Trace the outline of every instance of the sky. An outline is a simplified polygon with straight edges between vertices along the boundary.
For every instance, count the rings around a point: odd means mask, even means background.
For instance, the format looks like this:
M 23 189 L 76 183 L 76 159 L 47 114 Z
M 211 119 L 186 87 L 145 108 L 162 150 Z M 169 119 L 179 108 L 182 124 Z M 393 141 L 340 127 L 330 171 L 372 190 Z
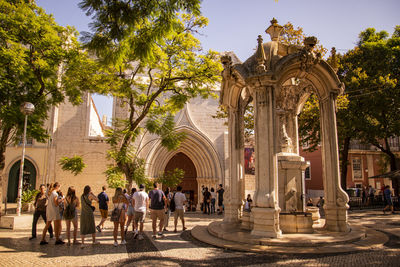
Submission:
M 232 51 L 238 56 L 240 60 L 244 61 L 254 53 L 257 43 L 257 36 L 261 35 L 265 42 L 271 41 L 265 31 L 270 24 L 270 20 L 275 17 L 282 26 L 289 21 L 296 27 L 302 27 L 304 32 L 308 36 L 316 36 L 322 45 L 329 50 L 334 46 L 339 53 L 343 53 L 354 47 L 358 40 L 359 33 L 367 28 L 372 27 L 379 31 L 384 30 L 392 34 L 395 26 L 400 24 L 400 0 L 277 0 L 202 0 L 202 14 L 210 20 L 207 27 L 201 31 L 199 38 L 205 50 L 211 49 L 219 52 Z M 36 0 L 37 4 L 53 15 L 57 23 L 64 26 L 68 25 L 73 26 L 80 32 L 89 30 L 88 24 L 92 21 L 78 6 L 79 0 Z M 101 97 L 95 97 L 95 102 L 101 118 L 104 113 L 110 118 L 112 113 L 112 108 L 110 104 L 111 98 Z

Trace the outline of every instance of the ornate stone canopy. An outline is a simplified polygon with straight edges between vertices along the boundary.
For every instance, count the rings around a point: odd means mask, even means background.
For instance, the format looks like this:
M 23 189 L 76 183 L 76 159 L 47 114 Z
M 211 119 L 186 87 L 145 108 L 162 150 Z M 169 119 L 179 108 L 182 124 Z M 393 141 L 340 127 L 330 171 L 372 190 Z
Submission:
M 271 37 L 271 42 L 263 43 L 262 35 L 257 37 L 258 46 L 255 53 L 242 64 L 231 51 L 220 58 L 223 64 L 221 104 L 227 108 L 229 113 L 229 167 L 230 183 L 226 186 L 230 196 L 226 209 L 225 222 L 240 222 L 240 208 L 243 197 L 243 189 L 239 186 L 243 177 L 243 153 L 241 143 L 243 136 L 243 111 L 245 99 L 253 99 L 255 124 L 256 179 L 255 207 L 251 213 L 254 217 L 253 234 L 271 237 L 280 236 L 279 215 L 281 211 L 304 211 L 301 204 L 302 190 L 302 172 L 308 165 L 299 154 L 299 145 L 297 117 L 309 95 L 314 92 L 319 99 L 320 109 L 323 164 L 323 179 L 325 190 L 326 229 L 332 231 L 348 231 L 347 218 L 348 196 L 340 187 L 335 105 L 337 96 L 344 91 L 344 86 L 338 78 L 333 68 L 313 50 L 318 40 L 314 37 L 305 38 L 303 46 L 286 45 L 279 40 L 282 28 L 274 18 L 266 31 Z

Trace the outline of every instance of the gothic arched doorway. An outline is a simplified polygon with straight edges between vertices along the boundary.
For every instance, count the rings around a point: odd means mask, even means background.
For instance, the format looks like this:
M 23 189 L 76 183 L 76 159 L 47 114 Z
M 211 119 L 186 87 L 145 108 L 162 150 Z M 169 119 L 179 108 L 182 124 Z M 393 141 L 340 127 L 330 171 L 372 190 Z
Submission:
M 21 161 L 20 160 L 16 162 L 15 162 L 11 168 L 9 174 L 8 185 L 7 198 L 7 202 L 11 202 L 12 203 L 16 202 L 17 197 L 18 193 L 18 185 Z M 25 159 L 24 163 L 23 182 L 23 191 L 28 189 L 33 190 L 31 189 L 35 189 L 36 183 L 36 170 L 33 164 L 29 160 Z
M 185 194 L 192 207 L 197 205 L 198 201 L 198 197 L 197 190 L 198 187 L 196 177 L 197 179 L 197 174 L 195 166 L 191 159 L 183 153 L 179 152 L 172 157 L 167 164 L 165 168 L 165 172 L 172 171 L 177 168 L 184 170 L 184 177 L 180 185 L 182 186 L 183 190 L 182 190 Z

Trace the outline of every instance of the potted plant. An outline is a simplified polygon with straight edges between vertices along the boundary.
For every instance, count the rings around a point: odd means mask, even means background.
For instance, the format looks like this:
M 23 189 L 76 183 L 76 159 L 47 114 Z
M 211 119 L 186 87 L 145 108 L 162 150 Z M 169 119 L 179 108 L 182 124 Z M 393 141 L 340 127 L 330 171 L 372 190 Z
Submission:
M 27 189 L 28 190 L 23 191 L 21 196 L 22 210 L 23 211 L 32 211 L 33 209 L 33 202 L 36 196 L 39 191 L 35 189 L 31 190 Z

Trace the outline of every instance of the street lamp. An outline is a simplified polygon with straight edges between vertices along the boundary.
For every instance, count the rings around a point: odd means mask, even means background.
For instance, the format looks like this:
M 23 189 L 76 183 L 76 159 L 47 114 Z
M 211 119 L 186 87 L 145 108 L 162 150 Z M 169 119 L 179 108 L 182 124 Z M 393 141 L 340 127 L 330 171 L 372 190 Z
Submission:
M 21 216 L 21 197 L 22 195 L 23 177 L 24 162 L 25 154 L 26 132 L 28 115 L 32 114 L 34 112 L 35 108 L 33 104 L 29 102 L 25 102 L 21 105 L 20 109 L 21 111 L 25 116 L 24 128 L 23 141 L 23 145 L 21 161 L 20 166 L 19 180 L 18 187 L 18 195 L 17 200 L 18 198 L 17 209 L 17 216 Z

